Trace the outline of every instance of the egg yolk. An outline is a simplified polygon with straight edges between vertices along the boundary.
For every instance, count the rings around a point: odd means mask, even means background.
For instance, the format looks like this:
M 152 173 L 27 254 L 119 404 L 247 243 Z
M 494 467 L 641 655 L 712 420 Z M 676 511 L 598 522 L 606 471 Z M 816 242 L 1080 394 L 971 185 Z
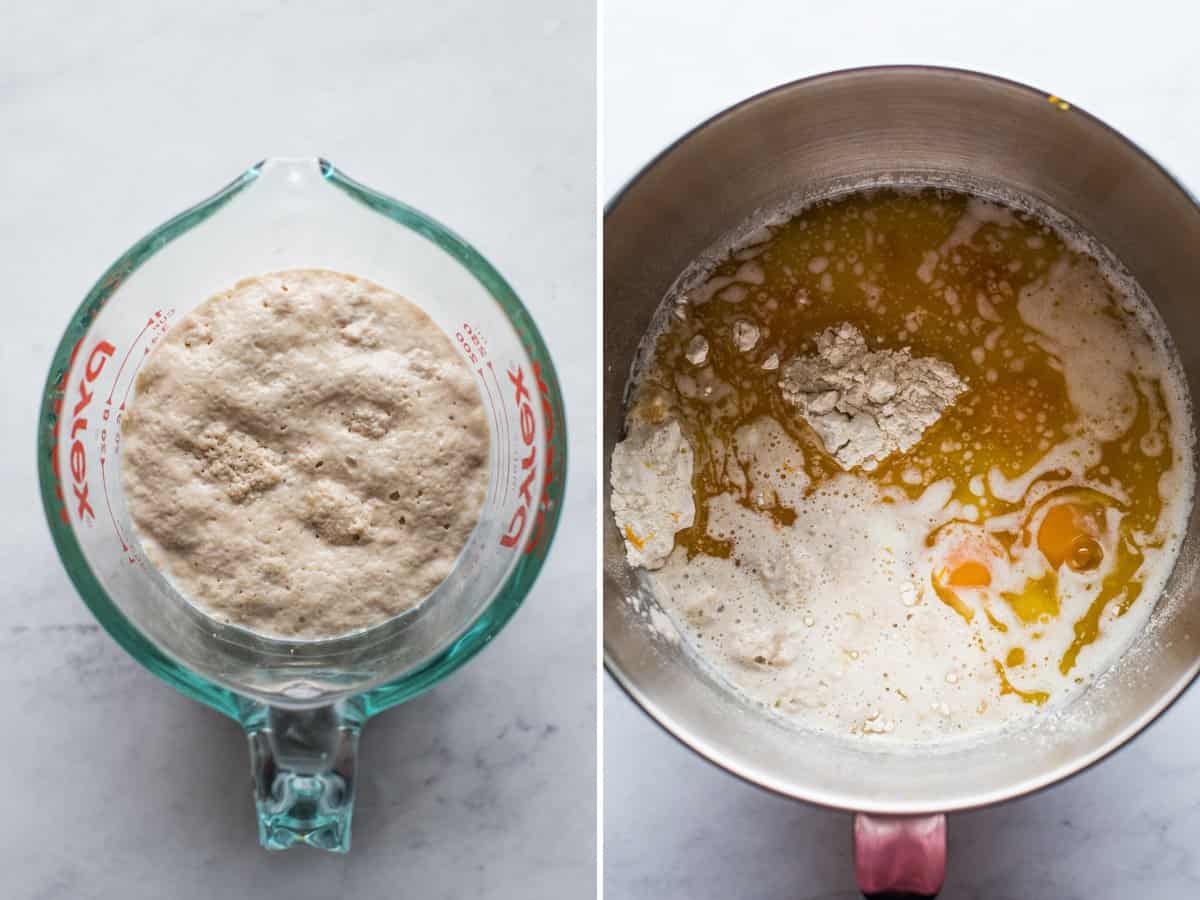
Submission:
M 989 586 L 991 582 L 991 574 L 987 566 L 980 562 L 973 560 L 968 560 L 956 566 L 950 573 L 947 582 L 950 586 L 972 588 Z
M 1037 537 L 1038 548 L 1056 571 L 1065 563 L 1072 570 L 1079 572 L 1092 571 L 1099 566 L 1103 558 L 1103 551 L 1096 537 L 1103 524 L 1103 507 L 1098 504 L 1086 504 L 1071 502 L 1056 505 L 1047 511 L 1038 530 Z

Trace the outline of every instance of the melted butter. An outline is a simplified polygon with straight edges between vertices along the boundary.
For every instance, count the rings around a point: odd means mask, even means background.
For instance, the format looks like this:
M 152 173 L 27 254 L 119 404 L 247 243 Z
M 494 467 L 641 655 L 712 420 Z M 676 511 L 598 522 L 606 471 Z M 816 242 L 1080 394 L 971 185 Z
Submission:
M 966 211 L 966 196 L 943 192 L 853 194 L 814 207 L 777 229 L 754 259 L 762 282 L 742 285 L 744 300 L 730 304 L 721 290 L 705 303 L 689 305 L 687 322 L 673 320 L 657 341 L 656 368 L 642 379 L 671 397 L 699 444 L 695 480 L 697 521 L 677 539 L 691 553 L 729 554 L 728 545 L 711 543 L 703 510 L 709 498 L 731 492 L 747 495 L 752 487 L 735 485 L 726 469 L 725 456 L 737 429 L 763 415 L 774 417 L 804 450 L 804 471 L 815 487 L 841 471 L 808 426 L 784 403 L 777 388 L 778 369 L 763 369 L 762 362 L 772 352 L 782 361 L 814 349 L 814 337 L 825 327 L 848 321 L 862 330 L 873 350 L 911 347 L 915 356 L 933 356 L 951 363 L 970 388 L 907 454 L 895 454 L 867 476 L 882 485 L 895 486 L 915 498 L 932 482 L 951 477 L 957 499 L 990 514 L 1007 511 L 1005 503 L 971 492 L 970 479 L 996 466 L 1010 478 L 1025 470 L 1065 437 L 1074 418 L 1061 372 L 1049 355 L 1030 341 L 1030 331 L 1021 321 L 1015 300 L 1021 289 L 1045 272 L 1066 249 L 1052 229 L 1018 212 L 1010 228 L 983 223 L 971 241 L 952 248 L 930 284 L 917 274 L 929 247 L 945 243 Z M 753 352 L 742 352 L 726 337 L 743 318 L 754 319 L 762 334 Z M 698 368 L 686 359 L 686 345 L 698 332 L 709 336 L 707 365 Z M 706 370 L 719 386 L 685 392 L 678 385 Z M 714 270 L 712 278 L 733 278 L 746 262 L 733 256 Z M 916 470 L 920 480 L 903 477 Z
M 645 542 L 654 535 L 648 534 L 645 538 L 639 537 L 630 525 L 626 525 L 624 532 L 625 538 L 635 547 L 639 550 L 645 549 Z
M 943 570 L 931 575 L 931 584 L 937 596 L 944 604 L 952 609 L 969 624 L 973 621 L 975 613 L 973 608 L 963 601 L 957 592 L 946 585 L 946 574 Z
M 990 626 L 1001 633 L 1005 633 L 1009 630 L 1007 624 L 997 619 L 990 609 L 985 609 L 985 616 Z
M 1014 694 L 1024 702 L 1040 706 L 1046 703 L 1050 697 L 1048 692 L 1040 690 L 1027 691 L 1015 687 L 1010 680 L 1003 664 L 998 660 L 994 660 L 994 668 L 1000 680 L 1000 695 Z
M 1135 578 L 1143 559 L 1143 554 L 1124 540 L 1118 546 L 1117 565 L 1113 572 L 1104 578 L 1101 590 L 1082 617 L 1074 623 L 1074 638 L 1060 660 L 1059 671 L 1066 676 L 1075 665 L 1082 649 L 1095 641 L 1099 635 L 1101 618 L 1109 604 L 1118 597 L 1122 598 L 1117 608 L 1118 615 L 1124 615 L 1141 594 L 1142 584 Z
M 1045 623 L 1059 616 L 1060 604 L 1057 591 L 1058 581 L 1056 573 L 1051 572 L 1041 577 L 1027 579 L 1022 590 L 1018 592 L 1002 592 L 1002 597 L 1023 624 Z

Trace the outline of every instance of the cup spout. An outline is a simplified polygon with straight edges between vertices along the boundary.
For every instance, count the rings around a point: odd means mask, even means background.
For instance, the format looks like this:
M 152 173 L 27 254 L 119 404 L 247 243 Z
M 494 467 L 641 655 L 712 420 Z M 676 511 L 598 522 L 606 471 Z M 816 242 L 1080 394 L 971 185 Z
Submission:
M 316 184 L 325 180 L 333 170 L 333 164 L 320 157 L 268 157 L 251 166 L 250 171 L 261 184 L 271 185 L 277 183 L 281 189 L 292 189 Z

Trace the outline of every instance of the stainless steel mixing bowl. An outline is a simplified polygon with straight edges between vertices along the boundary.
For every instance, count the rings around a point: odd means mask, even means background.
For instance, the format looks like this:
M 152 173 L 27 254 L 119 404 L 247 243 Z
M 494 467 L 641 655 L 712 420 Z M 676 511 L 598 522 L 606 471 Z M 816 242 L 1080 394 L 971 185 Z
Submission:
M 1200 337 L 1193 320 L 1200 281 L 1200 209 L 1180 184 L 1134 144 L 1092 116 L 1042 91 L 977 73 L 920 67 L 885 67 L 839 72 L 796 82 L 747 100 L 699 126 L 661 154 L 613 199 L 606 213 L 604 231 L 604 471 L 623 429 L 625 391 L 637 347 L 664 295 L 683 270 L 722 236 L 761 210 L 880 178 L 924 179 L 998 193 L 1015 192 L 1061 213 L 1110 249 L 1153 300 L 1175 340 L 1193 396 L 1200 396 Z M 1148 628 L 1116 667 L 1077 701 L 1067 715 L 969 747 L 923 754 L 884 752 L 790 729 L 740 700 L 648 615 L 650 601 L 628 602 L 641 593 L 639 575 L 626 564 L 605 488 L 604 636 L 607 668 L 636 701 L 670 733 L 708 759 L 751 782 L 790 797 L 863 814 L 855 824 L 860 883 L 866 892 L 902 888 L 927 895 L 937 892 L 945 847 L 944 813 L 1012 799 L 1064 779 L 1109 754 L 1142 730 L 1184 690 L 1200 669 L 1200 583 L 1197 579 L 1197 512 L 1193 509 L 1184 550 Z

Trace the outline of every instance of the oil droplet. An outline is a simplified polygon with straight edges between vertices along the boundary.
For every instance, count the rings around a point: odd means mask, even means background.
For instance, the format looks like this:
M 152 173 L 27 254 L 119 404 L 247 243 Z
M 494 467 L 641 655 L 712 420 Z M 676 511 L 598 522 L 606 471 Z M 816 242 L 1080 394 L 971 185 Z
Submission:
M 1067 565 L 1073 570 L 1079 572 L 1092 571 L 1099 566 L 1103 556 L 1103 551 L 1098 542 L 1091 538 L 1080 538 L 1073 544 L 1070 555 L 1067 559 Z

